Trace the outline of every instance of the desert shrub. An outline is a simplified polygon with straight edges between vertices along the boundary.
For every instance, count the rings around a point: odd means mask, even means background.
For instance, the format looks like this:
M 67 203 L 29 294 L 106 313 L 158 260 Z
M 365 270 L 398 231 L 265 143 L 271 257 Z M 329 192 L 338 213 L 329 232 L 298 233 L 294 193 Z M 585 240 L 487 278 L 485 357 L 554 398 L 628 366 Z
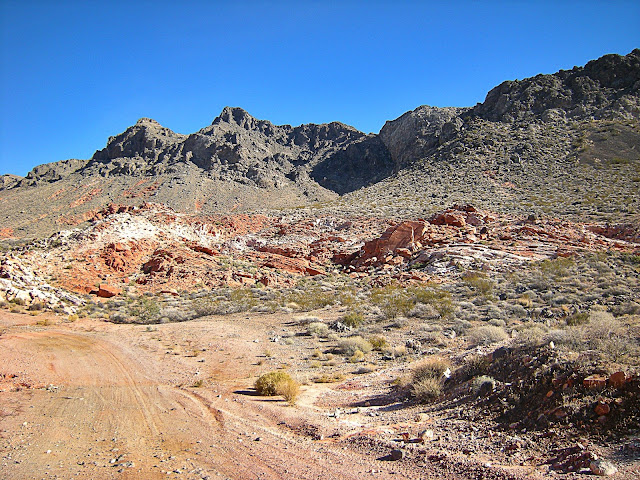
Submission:
M 384 348 L 383 352 L 388 355 L 389 355 L 394 358 L 402 357 L 406 355 L 407 353 L 407 348 L 404 344 L 399 346 L 395 346 L 391 347 L 388 346 Z
M 305 316 L 297 318 L 296 319 L 299 325 L 308 325 L 312 323 L 322 322 L 322 321 L 319 317 L 313 316 Z
M 331 292 L 322 290 L 319 286 L 313 285 L 301 285 L 284 297 L 284 304 L 295 304 L 299 310 L 306 311 L 315 310 L 335 303 L 336 299 L 335 294 Z
M 505 340 L 508 336 L 504 329 L 500 327 L 488 325 L 489 326 L 483 326 L 471 329 L 468 334 L 469 340 L 473 346 L 481 345 L 488 345 Z
M 276 388 L 277 394 L 282 396 L 291 406 L 295 404 L 300 393 L 300 384 L 295 380 L 289 377 L 278 383 Z
M 454 305 L 451 298 L 451 294 L 447 291 L 437 288 L 422 288 L 414 287 L 408 290 L 413 295 L 417 308 L 418 304 L 429 305 L 434 308 L 441 318 L 446 318 L 451 316 L 455 309 Z M 413 315 L 422 318 L 428 318 L 418 315 Z
M 43 302 L 37 301 L 35 302 L 33 302 L 28 308 L 28 310 L 33 311 L 38 311 L 43 310 L 45 306 Z
M 408 314 L 409 316 L 424 319 L 435 319 L 441 316 L 433 305 L 421 303 L 417 303 L 414 307 Z
M 570 272 L 570 270 L 575 264 L 574 260 L 569 257 L 559 257 L 552 260 L 544 260 L 538 263 L 537 266 L 544 275 L 550 276 L 557 280 L 558 279 L 568 276 Z
M 340 373 L 330 374 L 326 374 L 326 373 L 316 377 L 314 377 L 312 381 L 315 383 L 334 383 L 339 382 L 345 379 L 344 375 Z
M 372 346 L 373 351 L 382 351 L 387 347 L 388 343 L 385 337 L 378 335 L 370 338 L 369 337 L 369 342 Z
M 363 353 L 368 353 L 372 350 L 372 346 L 370 342 L 359 336 L 354 336 L 343 339 L 339 343 L 338 348 L 340 352 L 346 355 L 351 356 L 355 354 L 358 350 Z
M 364 322 L 364 318 L 362 314 L 358 312 L 350 312 L 342 317 L 341 322 L 349 327 L 354 328 L 360 326 Z
M 383 287 L 373 288 L 370 297 L 371 303 L 379 307 L 386 318 L 395 318 L 399 316 L 406 316 L 413 308 L 415 304 L 415 299 L 406 289 L 399 285 L 392 284 Z
M 292 381 L 292 377 L 286 372 L 282 370 L 278 370 L 264 374 L 257 379 L 254 385 L 254 387 L 259 394 L 267 396 L 274 396 L 279 394 L 278 389 L 281 384 Z
M 528 345 L 532 346 L 536 345 L 540 345 L 546 341 L 547 328 L 540 324 L 532 322 L 527 322 L 519 328 L 516 342 L 522 345 Z
M 329 327 L 325 323 L 319 322 L 313 322 L 308 325 L 307 331 L 310 336 L 313 336 L 325 338 L 329 335 Z
M 411 390 L 414 397 L 421 403 L 426 403 L 433 400 L 442 394 L 442 380 L 434 377 L 426 377 L 416 381 L 411 384 Z
M 170 308 L 162 309 L 159 315 L 160 320 L 173 323 L 174 322 L 181 322 L 190 320 L 193 316 L 183 310 L 176 308 L 172 307 Z
M 365 357 L 365 355 L 362 351 L 358 350 L 356 350 L 349 360 L 350 363 L 356 363 L 364 361 Z
M 245 311 L 254 306 L 258 304 L 258 299 L 250 288 L 238 288 L 230 291 L 228 296 L 231 303 L 237 304 L 240 311 Z
M 463 279 L 465 284 L 466 284 L 476 292 L 482 296 L 486 296 L 490 295 L 494 287 L 494 282 L 489 279 L 484 275 L 476 272 L 465 275 Z
M 412 375 L 412 379 L 414 383 L 425 378 L 434 378 L 441 379 L 448 370 L 450 370 L 451 364 L 450 360 L 443 357 L 433 356 L 419 363 L 413 370 Z
M 490 389 L 490 392 L 494 390 L 496 382 L 494 378 L 484 375 L 480 375 L 482 376 L 475 377 L 472 381 L 471 385 L 471 389 L 474 395 L 478 395 L 482 389 Z
M 571 315 L 566 318 L 566 324 L 569 326 L 574 326 L 586 324 L 589 320 L 589 313 L 585 312 L 579 312 Z

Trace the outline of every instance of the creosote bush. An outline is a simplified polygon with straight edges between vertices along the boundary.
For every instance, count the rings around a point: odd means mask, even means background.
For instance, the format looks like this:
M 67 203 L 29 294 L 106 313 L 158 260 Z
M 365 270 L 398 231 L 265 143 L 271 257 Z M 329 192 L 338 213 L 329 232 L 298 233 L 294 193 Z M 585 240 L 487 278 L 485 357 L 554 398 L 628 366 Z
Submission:
M 360 326 L 364 322 L 364 318 L 362 314 L 357 312 L 348 312 L 340 321 L 349 327 L 354 328 Z
M 262 395 L 269 396 L 282 395 L 289 404 L 294 404 L 300 392 L 300 386 L 287 372 L 280 370 L 266 373 L 257 379 L 254 385 L 257 392 Z

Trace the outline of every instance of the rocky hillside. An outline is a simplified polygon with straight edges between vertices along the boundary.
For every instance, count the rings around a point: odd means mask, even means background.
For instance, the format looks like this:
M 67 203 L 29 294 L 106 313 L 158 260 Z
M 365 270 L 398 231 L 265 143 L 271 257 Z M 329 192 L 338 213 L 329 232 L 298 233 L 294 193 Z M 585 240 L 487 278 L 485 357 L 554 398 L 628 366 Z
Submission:
M 253 117 L 240 108 L 226 107 L 210 125 L 190 135 L 178 134 L 146 117 L 112 138 L 88 160 L 70 160 L 37 166 L 24 178 L 8 175 L 0 176 L 0 210 L 3 220 L 2 236 L 7 239 L 39 236 L 89 220 L 108 203 L 139 205 L 146 201 L 165 204 L 179 211 L 201 213 L 282 209 L 309 206 L 397 217 L 428 214 L 454 203 L 471 203 L 495 210 L 547 214 L 608 221 L 620 216 L 633 221 L 640 211 L 637 189 L 640 179 L 640 49 L 625 56 L 608 55 L 571 70 L 503 83 L 489 92 L 484 102 L 469 108 L 441 108 L 422 106 L 386 123 L 378 135 L 368 135 L 338 122 L 320 125 L 280 126 Z

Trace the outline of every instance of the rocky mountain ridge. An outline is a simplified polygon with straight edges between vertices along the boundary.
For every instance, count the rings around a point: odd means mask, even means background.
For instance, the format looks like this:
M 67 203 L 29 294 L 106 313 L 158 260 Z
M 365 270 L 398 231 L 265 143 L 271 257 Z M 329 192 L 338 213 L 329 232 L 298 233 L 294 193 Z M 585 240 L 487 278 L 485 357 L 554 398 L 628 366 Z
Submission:
M 409 191 L 423 197 L 429 194 L 436 208 L 445 206 L 450 195 L 460 202 L 470 201 L 500 211 L 499 190 L 478 199 L 474 192 L 485 191 L 488 185 L 482 178 L 490 171 L 490 181 L 523 186 L 506 210 L 528 203 L 527 208 L 544 212 L 549 199 L 531 198 L 540 178 L 548 178 L 550 169 L 589 177 L 598 172 L 581 170 L 613 161 L 627 185 L 622 187 L 622 196 L 631 195 L 635 187 L 633 173 L 640 158 L 640 49 L 623 56 L 609 54 L 582 67 L 521 80 L 507 81 L 491 90 L 483 103 L 467 108 L 444 108 L 421 106 L 384 125 L 379 134 L 366 134 L 339 122 L 290 126 L 257 119 L 239 107 L 225 107 L 209 126 L 189 135 L 178 134 L 151 119 L 143 118 L 120 134 L 109 138 L 106 147 L 87 160 L 74 159 L 37 166 L 25 178 L 3 175 L 0 181 L 0 207 L 5 213 L 5 224 L 17 237 L 36 233 L 29 220 L 43 201 L 52 206 L 49 212 L 41 214 L 40 223 L 46 232 L 57 230 L 56 226 L 81 222 L 106 204 L 115 202 L 136 205 L 144 201 L 163 203 L 179 211 L 211 213 L 238 209 L 245 211 L 288 208 L 328 202 L 349 203 L 365 212 L 383 203 L 393 203 Z M 630 214 L 640 208 L 632 198 Z M 604 210 L 617 208 L 608 201 Z M 464 170 L 464 182 L 458 178 Z

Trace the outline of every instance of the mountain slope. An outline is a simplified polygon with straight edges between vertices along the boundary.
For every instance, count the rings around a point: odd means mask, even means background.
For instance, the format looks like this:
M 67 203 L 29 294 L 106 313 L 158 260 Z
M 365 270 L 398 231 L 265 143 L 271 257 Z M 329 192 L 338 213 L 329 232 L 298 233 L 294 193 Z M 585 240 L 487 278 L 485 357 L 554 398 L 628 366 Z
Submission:
M 451 204 L 472 202 L 498 211 L 524 211 L 609 221 L 619 216 L 633 220 L 640 210 L 637 192 L 640 176 L 640 49 L 625 56 L 608 55 L 568 71 L 505 82 L 488 92 L 485 102 L 469 108 L 442 108 L 422 106 L 386 123 L 378 135 L 368 135 L 340 122 L 288 126 L 257 119 L 238 107 L 225 107 L 209 126 L 189 135 L 178 134 L 146 117 L 112 138 L 88 160 L 70 160 L 37 166 L 24 178 L 5 175 L 0 182 L 0 207 L 5 238 L 42 235 L 86 220 L 109 203 L 136 205 L 150 201 L 167 205 L 179 211 L 204 213 L 279 209 L 324 204 L 327 208 L 394 216 L 422 215 Z

